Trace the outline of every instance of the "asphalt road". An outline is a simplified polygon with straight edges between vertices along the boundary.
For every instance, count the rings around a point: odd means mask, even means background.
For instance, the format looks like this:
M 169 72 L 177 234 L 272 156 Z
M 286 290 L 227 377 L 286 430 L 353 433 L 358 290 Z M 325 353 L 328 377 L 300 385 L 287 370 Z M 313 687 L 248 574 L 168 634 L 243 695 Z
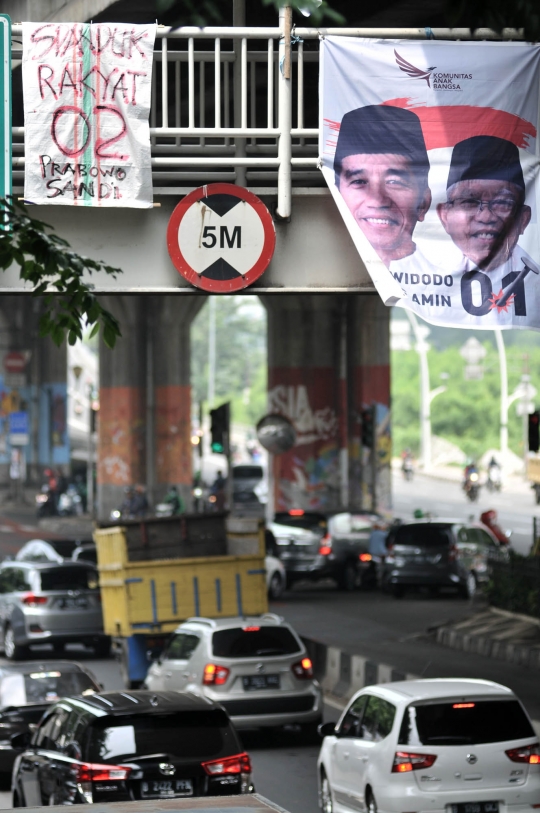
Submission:
M 406 671 L 427 676 L 455 675 L 495 679 L 512 687 L 522 698 L 532 716 L 540 720 L 540 703 L 537 673 L 478 656 L 461 654 L 435 645 L 430 629 L 449 620 L 460 618 L 480 608 L 480 600 L 472 604 L 450 595 L 434 598 L 426 594 L 412 594 L 399 601 L 377 592 L 338 593 L 330 583 L 320 585 L 300 584 L 271 608 L 286 617 L 301 634 L 396 667 Z M 255 785 L 258 791 L 293 813 L 317 813 L 316 774 L 317 745 L 304 742 L 298 733 L 292 730 L 279 733 L 244 732 L 243 741 L 253 760 Z M 537 511 L 532 494 L 524 487 L 492 496 L 483 490 L 478 504 L 467 503 L 458 483 L 438 480 L 419 475 L 411 482 L 405 482 L 398 473 L 394 479 L 394 503 L 396 515 L 408 519 L 417 507 L 444 517 L 467 518 L 491 507 L 498 508 L 502 526 L 513 530 L 512 543 L 519 552 L 527 552 L 531 544 L 532 518 Z M 24 541 L 40 535 L 33 517 L 9 511 L 9 517 L 0 515 L 0 556 L 14 553 Z M 68 648 L 66 655 L 87 663 L 107 689 L 123 688 L 115 660 L 99 661 L 79 649 Z M 11 795 L 0 791 L 0 808 L 11 807 Z M 336 708 L 326 707 L 326 718 L 336 720 L 340 712 Z
M 526 482 L 512 481 L 498 493 L 490 493 L 485 487 L 481 488 L 478 502 L 472 503 L 466 498 L 460 483 L 416 473 L 412 481 L 404 481 L 400 473 L 395 472 L 393 479 L 393 509 L 395 516 L 410 520 L 414 510 L 418 508 L 431 512 L 442 518 L 454 518 L 467 521 L 472 515 L 476 521 L 482 512 L 491 508 L 498 510 L 500 525 L 506 530 L 512 530 L 511 543 L 517 552 L 524 554 L 529 552 L 532 542 L 533 516 L 540 516 L 540 506 L 535 505 L 534 494 Z

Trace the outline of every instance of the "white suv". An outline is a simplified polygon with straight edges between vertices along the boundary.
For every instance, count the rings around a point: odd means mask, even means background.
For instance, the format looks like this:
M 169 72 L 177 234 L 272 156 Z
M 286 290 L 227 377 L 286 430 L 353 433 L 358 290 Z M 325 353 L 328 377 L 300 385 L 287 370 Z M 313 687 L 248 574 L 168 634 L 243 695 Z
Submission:
M 151 666 L 145 681 L 145 687 L 151 690 L 170 690 L 195 691 L 222 705 L 226 709 L 237 728 L 265 727 L 300 724 L 308 734 L 314 734 L 322 718 L 322 699 L 320 686 L 313 676 L 313 665 L 300 638 L 279 616 L 269 613 L 260 616 L 213 619 L 207 618 L 191 618 L 177 628 L 160 659 Z
M 363 810 L 369 813 L 401 813 L 405 811 L 448 813 L 520 813 L 540 806 L 540 746 L 527 713 L 510 689 L 490 681 L 461 679 L 435 679 L 391 683 L 367 687 L 354 696 L 337 724 L 328 723 L 320 727 L 320 733 L 325 736 L 318 762 L 320 806 L 325 813 L 336 813 Z

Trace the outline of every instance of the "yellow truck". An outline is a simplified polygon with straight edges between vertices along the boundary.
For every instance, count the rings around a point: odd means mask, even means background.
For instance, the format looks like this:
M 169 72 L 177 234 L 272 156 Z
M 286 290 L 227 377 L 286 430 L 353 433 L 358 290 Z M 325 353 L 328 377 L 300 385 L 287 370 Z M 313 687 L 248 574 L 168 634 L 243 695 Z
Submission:
M 169 635 L 183 621 L 192 616 L 216 617 L 258 615 L 268 610 L 265 571 L 264 524 L 259 519 L 231 518 L 215 513 L 126 521 L 120 526 L 102 527 L 93 532 L 97 549 L 105 632 L 112 637 L 126 688 L 137 688 L 143 683 L 150 661 L 160 653 Z

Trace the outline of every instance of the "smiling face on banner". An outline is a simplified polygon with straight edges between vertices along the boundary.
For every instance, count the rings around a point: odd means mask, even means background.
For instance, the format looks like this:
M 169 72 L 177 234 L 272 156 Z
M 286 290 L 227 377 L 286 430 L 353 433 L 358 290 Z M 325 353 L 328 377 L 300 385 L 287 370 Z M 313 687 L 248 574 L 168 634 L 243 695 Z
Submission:
M 540 47 L 523 43 L 477 43 L 372 41 L 341 37 L 326 37 L 322 43 L 320 153 L 323 174 L 361 257 L 384 303 L 406 307 L 432 323 L 466 328 L 529 327 L 540 329 L 540 231 L 538 227 L 540 161 L 535 144 L 540 113 L 536 88 L 540 82 Z

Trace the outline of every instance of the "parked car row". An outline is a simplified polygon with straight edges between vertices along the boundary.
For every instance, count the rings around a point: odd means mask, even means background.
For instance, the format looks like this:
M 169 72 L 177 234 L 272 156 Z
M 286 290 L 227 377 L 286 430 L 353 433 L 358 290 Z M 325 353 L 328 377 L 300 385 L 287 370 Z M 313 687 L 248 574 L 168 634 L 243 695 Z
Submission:
M 339 589 L 350 591 L 358 587 L 371 588 L 378 586 L 400 598 L 408 590 L 426 587 L 435 593 L 444 588 L 452 588 L 465 597 L 471 598 L 479 586 L 487 581 L 489 555 L 496 554 L 508 558 L 508 548 L 500 543 L 491 529 L 481 523 L 466 523 L 453 519 L 429 519 L 394 524 L 389 531 L 382 551 L 372 548 L 372 530 L 381 519 L 373 514 L 339 513 L 326 518 L 323 514 L 294 510 L 275 514 L 275 522 L 269 526 L 275 539 L 275 549 L 285 568 L 288 588 L 301 580 L 317 581 L 332 578 Z
M 404 798 L 416 810 L 458 813 L 523 813 L 537 806 L 540 795 L 540 745 L 527 712 L 510 689 L 488 680 L 428 679 L 369 686 L 354 695 L 337 722 L 318 726 L 323 740 L 317 764 L 318 795 L 323 813 L 349 813 L 355 811 L 401 813 Z M 62 699 L 47 709 L 33 732 L 24 729 L 10 738 L 17 753 L 12 774 L 13 807 L 81 804 L 246 794 L 254 791 L 251 762 L 225 707 L 197 691 L 139 690 L 131 692 L 101 692 L 83 697 Z M 249 689 L 243 691 L 267 692 L 270 687 Z

